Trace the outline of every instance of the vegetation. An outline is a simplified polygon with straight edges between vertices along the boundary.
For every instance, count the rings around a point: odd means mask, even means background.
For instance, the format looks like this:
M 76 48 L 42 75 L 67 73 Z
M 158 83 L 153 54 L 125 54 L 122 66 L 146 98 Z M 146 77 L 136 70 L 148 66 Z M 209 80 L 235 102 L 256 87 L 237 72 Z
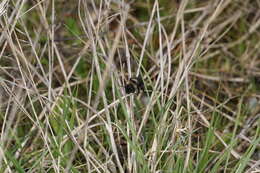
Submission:
M 248 173 L 260 171 L 260 66 L 260 1 L 256 0 L 140 0 L 131 1 L 101 0 L 91 1 L 41 0 L 3 0 L 0 5 L 0 172 L 51 172 L 126 173 L 202 173 L 206 172 L 215 173 Z

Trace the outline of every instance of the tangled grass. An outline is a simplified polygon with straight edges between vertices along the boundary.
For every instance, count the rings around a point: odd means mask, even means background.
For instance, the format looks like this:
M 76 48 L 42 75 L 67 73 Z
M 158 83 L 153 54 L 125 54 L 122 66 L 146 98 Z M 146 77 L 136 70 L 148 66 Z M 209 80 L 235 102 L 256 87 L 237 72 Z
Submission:
M 238 0 L 154 0 L 117 1 L 115 0 L 79 1 L 53 0 L 3 0 L 0 6 L 0 153 L 0 172 L 109 172 L 149 173 L 222 172 L 250 173 L 260 171 L 260 135 L 259 130 L 260 104 L 260 1 Z M 130 79 L 141 75 L 145 88 L 140 92 L 126 94 L 124 86 L 129 84 Z M 138 87 L 134 81 L 133 88 Z

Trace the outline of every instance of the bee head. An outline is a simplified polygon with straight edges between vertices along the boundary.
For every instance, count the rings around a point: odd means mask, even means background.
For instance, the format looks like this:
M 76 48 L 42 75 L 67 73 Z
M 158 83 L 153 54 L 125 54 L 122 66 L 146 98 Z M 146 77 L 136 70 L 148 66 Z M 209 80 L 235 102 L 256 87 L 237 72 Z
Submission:
M 135 87 L 133 84 L 129 84 L 125 85 L 125 91 L 127 94 L 134 93 L 136 88 Z

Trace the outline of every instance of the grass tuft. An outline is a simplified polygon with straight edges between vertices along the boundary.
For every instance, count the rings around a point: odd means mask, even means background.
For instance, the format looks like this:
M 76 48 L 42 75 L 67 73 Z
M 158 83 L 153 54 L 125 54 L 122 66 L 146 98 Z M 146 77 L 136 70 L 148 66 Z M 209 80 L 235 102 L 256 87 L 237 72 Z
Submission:
M 39 1 L 4 0 L 0 5 L 0 172 L 49 172 L 146 173 L 173 173 L 206 172 L 217 173 L 221 172 L 248 173 L 260 171 L 259 124 L 260 110 L 259 103 L 260 61 L 259 42 L 260 38 L 259 1 L 239 0 L 234 1 L 230 0 L 203 1 L 179 0 L 93 1 L 54 1 L 49 0 Z M 126 93 L 125 85 L 131 85 L 131 93 Z

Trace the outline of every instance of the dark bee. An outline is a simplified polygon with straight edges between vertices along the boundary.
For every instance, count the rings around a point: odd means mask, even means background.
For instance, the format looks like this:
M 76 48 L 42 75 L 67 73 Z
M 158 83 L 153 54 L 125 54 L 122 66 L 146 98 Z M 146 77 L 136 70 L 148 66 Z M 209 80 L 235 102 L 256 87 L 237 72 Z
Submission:
M 137 92 L 138 95 L 140 92 L 140 91 L 144 91 L 144 84 L 143 80 L 141 76 L 136 77 L 130 78 L 129 82 L 124 86 L 126 94 L 135 93 Z

